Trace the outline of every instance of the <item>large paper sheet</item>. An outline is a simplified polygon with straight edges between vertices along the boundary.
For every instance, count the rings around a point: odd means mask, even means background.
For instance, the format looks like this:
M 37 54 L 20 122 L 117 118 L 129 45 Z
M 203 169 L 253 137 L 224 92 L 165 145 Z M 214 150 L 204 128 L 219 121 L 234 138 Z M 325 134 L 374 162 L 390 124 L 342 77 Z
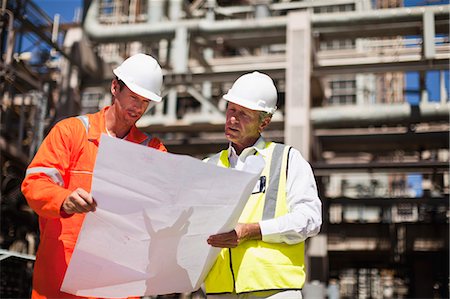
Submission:
M 179 292 L 188 292 L 198 289 L 211 267 L 220 250 L 209 246 L 206 241 L 209 235 L 232 230 L 235 226 L 244 206 L 256 183 L 264 164 L 264 160 L 255 156 L 244 172 L 218 167 L 190 157 L 165 153 L 143 146 L 102 135 L 93 176 L 92 194 L 98 204 L 96 211 L 87 214 L 63 282 L 61 290 L 75 295 L 117 298 L 121 297 L 165 294 Z

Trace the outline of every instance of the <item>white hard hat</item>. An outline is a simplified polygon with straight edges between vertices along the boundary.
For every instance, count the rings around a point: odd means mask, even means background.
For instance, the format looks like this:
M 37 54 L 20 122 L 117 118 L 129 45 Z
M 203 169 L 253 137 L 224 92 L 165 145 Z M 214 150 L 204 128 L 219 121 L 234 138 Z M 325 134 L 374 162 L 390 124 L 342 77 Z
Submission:
M 253 110 L 264 111 L 272 114 L 276 111 L 277 91 L 272 79 L 268 75 L 255 71 L 255 72 L 242 75 L 233 84 L 230 90 L 222 97 L 228 101 Z
M 161 100 L 161 90 L 163 78 L 161 68 L 156 60 L 151 56 L 140 53 L 127 58 L 123 63 L 113 70 L 113 73 L 132 91 L 137 94 L 153 101 L 160 102 Z

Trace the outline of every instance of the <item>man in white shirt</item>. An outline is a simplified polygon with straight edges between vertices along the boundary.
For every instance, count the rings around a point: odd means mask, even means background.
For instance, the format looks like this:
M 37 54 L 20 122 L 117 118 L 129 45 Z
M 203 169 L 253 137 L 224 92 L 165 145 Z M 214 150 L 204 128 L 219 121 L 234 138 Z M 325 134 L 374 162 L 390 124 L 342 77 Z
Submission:
M 270 122 L 272 115 L 276 110 L 277 92 L 272 79 L 265 74 L 254 72 L 243 75 L 237 79 L 230 90 L 223 97 L 228 103 L 226 114 L 225 134 L 230 143 L 227 149 L 207 159 L 207 163 L 214 163 L 223 167 L 242 169 L 247 157 L 258 154 L 265 159 L 265 167 L 261 174 L 260 178 L 242 213 L 236 228 L 230 232 L 210 236 L 207 241 L 211 246 L 223 248 L 205 281 L 205 288 L 209 299 L 237 298 L 241 299 L 266 298 L 302 298 L 301 290 L 305 282 L 304 249 L 304 240 L 318 234 L 322 222 L 321 213 L 321 204 L 312 170 L 308 162 L 304 160 L 299 151 L 289 146 L 266 141 L 260 134 Z

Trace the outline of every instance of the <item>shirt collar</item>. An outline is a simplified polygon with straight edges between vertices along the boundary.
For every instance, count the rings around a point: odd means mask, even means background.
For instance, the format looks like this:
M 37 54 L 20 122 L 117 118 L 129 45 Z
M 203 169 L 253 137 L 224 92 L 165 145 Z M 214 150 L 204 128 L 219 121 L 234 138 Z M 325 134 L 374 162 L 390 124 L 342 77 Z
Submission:
M 266 143 L 263 137 L 261 136 L 260 136 L 253 146 L 251 146 L 244 149 L 239 156 L 240 159 L 245 160 L 245 158 L 249 156 L 254 154 L 256 152 L 263 154 L 263 150 L 265 149 L 265 145 Z M 228 157 L 234 156 L 237 157 L 237 154 L 231 142 L 229 143 L 228 152 Z

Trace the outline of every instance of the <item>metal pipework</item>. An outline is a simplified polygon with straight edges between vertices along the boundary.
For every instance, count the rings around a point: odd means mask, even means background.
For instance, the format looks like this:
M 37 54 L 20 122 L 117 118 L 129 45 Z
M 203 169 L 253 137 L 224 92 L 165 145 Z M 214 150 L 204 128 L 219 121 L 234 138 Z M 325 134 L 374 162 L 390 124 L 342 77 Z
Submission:
M 7 38 L 7 45 L 6 54 L 4 58 L 5 64 L 5 66 L 9 66 L 11 64 L 12 60 L 14 44 L 14 16 L 12 12 L 10 10 L 6 9 L 6 1 L 3 1 L 2 7 L 1 7 L 0 11 L 0 15 L 4 14 L 8 15 L 8 24 L 7 29 L 8 33 Z M 3 30 L 3 28 L 0 29 Z
M 143 38 L 148 39 L 158 40 L 162 38 L 173 38 L 178 27 L 186 27 L 188 31 L 203 34 L 221 34 L 237 32 L 265 32 L 268 30 L 286 30 L 287 17 L 269 17 L 262 19 L 228 20 L 218 21 L 213 22 L 203 19 L 196 19 L 169 21 L 149 24 L 147 23 L 139 23 L 116 25 L 113 26 L 102 24 L 98 21 L 99 0 L 94 0 L 89 7 L 84 24 L 84 29 L 93 41 L 100 42 L 112 42 L 138 40 Z M 437 16 L 447 18 L 450 5 L 442 5 L 438 6 L 434 6 L 407 8 L 395 8 L 391 9 L 375 10 L 364 12 L 351 12 L 339 14 L 313 14 L 311 17 L 312 27 L 315 29 L 322 27 L 329 27 L 352 24 L 385 24 L 389 19 L 393 22 L 404 21 L 421 21 L 425 11 L 429 11 Z
M 397 104 L 379 104 L 348 106 L 327 107 L 311 108 L 311 120 L 315 128 L 334 128 L 354 126 L 368 126 L 404 124 L 431 121 L 448 121 L 450 114 L 450 103 L 430 102 L 423 103 L 418 106 L 413 106 L 407 103 Z
M 425 12 L 430 12 L 438 16 L 448 19 L 449 17 L 449 13 L 450 5 L 431 5 L 433 6 L 411 7 L 406 7 L 386 9 L 379 9 L 355 12 L 342 12 L 338 14 L 313 14 L 311 20 L 315 27 L 319 27 L 323 26 L 330 27 L 342 25 L 356 25 L 358 26 L 368 24 L 384 24 L 389 23 L 389 21 L 396 23 L 400 21 L 421 21 Z
M 270 29 L 280 29 L 285 30 L 286 26 L 286 17 L 274 17 L 258 20 L 239 20 L 211 21 L 203 19 L 198 19 L 167 21 L 149 24 L 145 23 L 139 23 L 116 25 L 113 26 L 101 24 L 98 20 L 98 1 L 93 1 L 88 11 L 84 25 L 85 31 L 93 41 L 100 42 L 109 42 L 130 41 L 143 39 L 150 40 L 158 40 L 164 38 L 174 39 L 176 30 L 181 27 L 193 32 L 212 34 L 232 32 L 255 31 L 265 32 Z

